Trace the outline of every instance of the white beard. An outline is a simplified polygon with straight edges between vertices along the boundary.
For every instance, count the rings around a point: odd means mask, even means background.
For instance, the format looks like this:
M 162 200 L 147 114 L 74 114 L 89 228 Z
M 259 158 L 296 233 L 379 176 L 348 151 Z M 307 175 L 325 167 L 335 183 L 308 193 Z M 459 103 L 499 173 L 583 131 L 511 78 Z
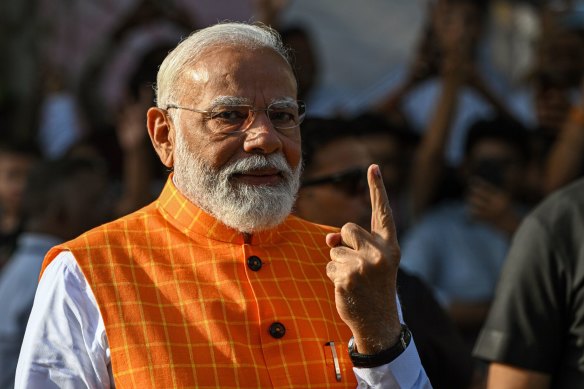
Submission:
M 250 233 L 272 228 L 282 223 L 292 210 L 300 184 L 301 162 L 294 170 L 290 167 L 282 153 L 266 155 L 260 154 L 254 154 L 249 157 L 239 160 L 216 171 L 206 165 L 204 161 L 190 151 L 179 130 L 177 134 L 174 157 L 174 178 L 177 188 L 190 200 L 224 224 L 241 232 Z M 233 184 L 230 180 L 234 174 L 244 173 L 257 169 L 274 168 L 280 171 L 283 178 L 282 183 L 275 186 L 261 185 Z

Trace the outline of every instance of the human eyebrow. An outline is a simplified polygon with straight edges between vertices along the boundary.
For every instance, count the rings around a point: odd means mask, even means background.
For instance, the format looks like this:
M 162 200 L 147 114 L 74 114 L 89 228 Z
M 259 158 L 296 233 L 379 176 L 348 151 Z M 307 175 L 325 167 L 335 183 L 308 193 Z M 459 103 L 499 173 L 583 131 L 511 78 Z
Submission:
M 247 98 L 234 96 L 219 96 L 214 98 L 209 105 L 208 109 L 211 110 L 219 106 L 242 105 L 250 105 L 250 101 Z
M 298 102 L 294 99 L 288 97 L 284 98 L 271 100 L 270 105 L 276 105 L 280 107 L 296 107 Z

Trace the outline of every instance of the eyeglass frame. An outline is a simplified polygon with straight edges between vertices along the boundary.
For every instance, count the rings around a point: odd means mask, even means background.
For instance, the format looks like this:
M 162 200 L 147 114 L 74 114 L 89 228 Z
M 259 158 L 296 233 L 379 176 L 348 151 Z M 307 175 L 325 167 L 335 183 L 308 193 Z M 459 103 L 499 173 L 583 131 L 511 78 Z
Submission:
M 232 133 L 245 132 L 252 125 L 256 118 L 255 113 L 263 111 L 274 128 L 278 130 L 287 130 L 299 127 L 306 117 L 306 103 L 301 100 L 293 100 L 289 101 L 276 101 L 271 103 L 265 108 L 257 108 L 250 104 L 220 104 L 217 106 L 230 107 L 243 107 L 248 108 L 248 115 L 239 129 L 225 133 Z M 297 103 L 298 115 L 298 123 L 288 127 L 276 126 L 268 114 L 271 106 L 291 102 Z M 212 110 L 202 110 L 194 108 L 180 106 L 175 104 L 170 104 L 166 106 L 165 111 L 172 109 L 180 109 L 192 112 L 204 114 L 209 116 L 208 119 L 215 119 L 210 115 L 222 113 Z M 223 111 L 228 112 L 229 110 Z

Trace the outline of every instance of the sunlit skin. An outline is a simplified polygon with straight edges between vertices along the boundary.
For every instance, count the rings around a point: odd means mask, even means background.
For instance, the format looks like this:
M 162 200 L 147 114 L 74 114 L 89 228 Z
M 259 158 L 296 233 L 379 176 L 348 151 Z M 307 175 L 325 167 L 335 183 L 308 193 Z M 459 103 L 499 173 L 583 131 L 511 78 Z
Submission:
M 183 76 L 182 82 L 193 86 L 187 89 L 176 105 L 204 110 L 211 108 L 213 101 L 222 96 L 231 96 L 244 98 L 257 108 L 266 108 L 272 101 L 284 99 L 296 99 L 296 83 L 291 69 L 284 59 L 270 49 L 248 50 L 236 47 L 224 47 L 225 48 L 208 49 L 192 69 Z M 168 167 L 173 167 L 173 152 L 177 127 L 185 131 L 184 136 L 191 152 L 200 156 L 213 170 L 219 170 L 228 164 L 254 153 L 265 154 L 282 153 L 292 169 L 297 168 L 301 159 L 299 129 L 290 136 L 285 136 L 274 129 L 265 112 L 256 112 L 254 121 L 245 132 L 227 135 L 211 133 L 205 125 L 205 115 L 184 110 L 175 110 L 173 120 L 160 108 L 151 108 L 148 115 L 155 146 L 164 164 Z M 234 176 L 232 181 L 253 185 L 275 185 L 282 181 L 281 175 L 275 169 L 265 169 Z

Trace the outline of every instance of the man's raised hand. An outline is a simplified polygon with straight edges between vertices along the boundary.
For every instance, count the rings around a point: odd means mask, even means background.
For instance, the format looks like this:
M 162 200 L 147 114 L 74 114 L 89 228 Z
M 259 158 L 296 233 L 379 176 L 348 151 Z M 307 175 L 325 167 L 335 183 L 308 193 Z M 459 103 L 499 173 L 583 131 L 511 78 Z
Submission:
M 327 274 L 335 286 L 336 306 L 340 316 L 353 332 L 358 352 L 365 354 L 373 354 L 390 347 L 397 342 L 401 330 L 398 316 L 396 298 L 396 279 L 400 256 L 400 252 L 391 210 L 379 167 L 371 164 L 367 173 L 372 208 L 371 227 L 370 232 L 353 223 L 344 224 L 339 233 L 328 234 L 326 238 L 327 245 L 331 248 L 330 252 L 331 260 L 327 266 Z

